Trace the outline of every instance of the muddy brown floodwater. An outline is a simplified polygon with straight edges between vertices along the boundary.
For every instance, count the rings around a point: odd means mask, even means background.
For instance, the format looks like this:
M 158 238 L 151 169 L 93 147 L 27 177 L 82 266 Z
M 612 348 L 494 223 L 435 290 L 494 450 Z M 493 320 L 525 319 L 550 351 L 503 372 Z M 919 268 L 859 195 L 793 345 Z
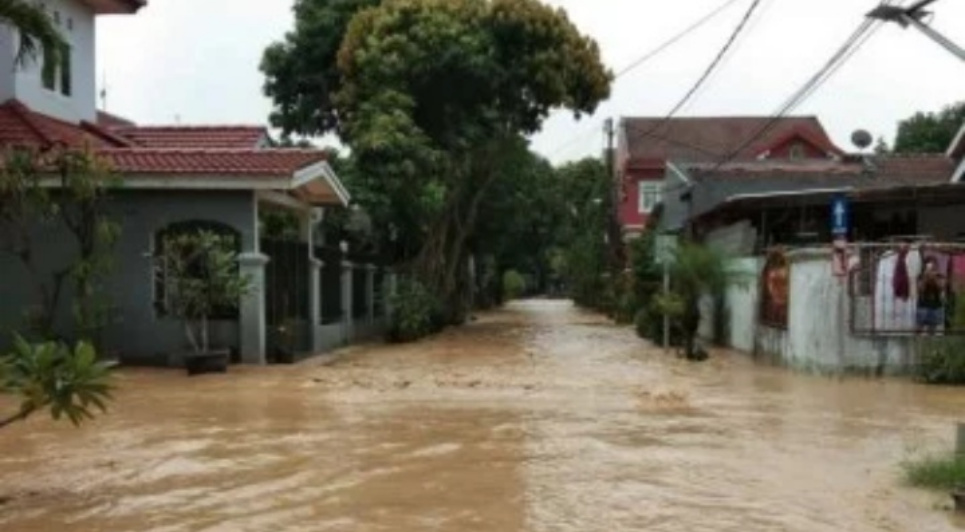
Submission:
M 311 361 L 295 367 L 233 369 L 229 375 L 188 379 L 181 372 L 123 371 L 117 403 L 109 415 L 78 430 L 39 418 L 0 432 L 0 531 L 128 531 L 546 531 L 936 531 L 965 529 L 947 510 L 946 496 L 901 487 L 899 462 L 922 449 L 951 445 L 953 423 L 965 416 L 965 392 L 925 387 L 901 381 L 819 378 L 755 365 L 744 356 L 719 353 L 708 363 L 693 366 L 649 347 L 631 333 L 561 302 L 523 302 L 418 345 L 354 348 L 333 367 Z

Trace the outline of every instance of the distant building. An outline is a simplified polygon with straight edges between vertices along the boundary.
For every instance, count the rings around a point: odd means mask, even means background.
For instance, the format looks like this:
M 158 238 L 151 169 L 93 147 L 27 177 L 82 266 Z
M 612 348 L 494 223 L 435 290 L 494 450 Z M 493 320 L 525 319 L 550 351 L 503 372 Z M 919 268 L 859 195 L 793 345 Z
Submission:
M 769 117 L 685 117 L 666 120 L 659 118 L 623 118 L 619 123 L 615 166 L 619 221 L 625 239 L 634 237 L 644 229 L 654 210 L 663 200 L 663 183 L 669 164 L 686 165 L 696 163 L 714 163 L 730 156 L 737 162 L 752 161 L 833 161 L 841 158 L 845 153 L 833 143 L 816 117 L 787 117 L 774 121 Z

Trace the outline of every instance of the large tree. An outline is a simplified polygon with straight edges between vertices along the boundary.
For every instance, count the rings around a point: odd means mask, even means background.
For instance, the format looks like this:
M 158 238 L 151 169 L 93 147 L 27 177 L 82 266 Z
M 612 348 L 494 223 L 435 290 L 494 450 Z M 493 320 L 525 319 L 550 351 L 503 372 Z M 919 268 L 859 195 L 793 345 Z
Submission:
M 385 0 L 381 2 L 339 2 L 331 0 L 303 0 L 296 5 L 296 30 L 266 52 L 263 68 L 268 76 L 267 91 L 275 101 L 274 122 L 290 133 L 311 134 L 335 130 L 352 149 L 362 181 L 392 222 L 403 221 L 407 230 L 423 236 L 410 264 L 412 273 L 442 298 L 449 322 L 460 322 L 466 311 L 468 243 L 482 214 L 484 198 L 499 175 L 500 161 L 519 144 L 521 136 L 535 132 L 553 108 L 568 108 L 578 115 L 590 112 L 609 94 L 610 73 L 601 65 L 596 43 L 578 32 L 563 12 L 533 0 Z M 349 19 L 334 66 L 329 59 L 339 26 Z M 293 56 L 313 48 L 316 59 L 311 61 Z
M 894 148 L 894 153 L 942 153 L 946 151 L 957 133 L 965 124 L 965 101 L 947 106 L 940 111 L 928 113 L 920 112 L 909 118 L 900 122 L 898 128 L 898 132 Z

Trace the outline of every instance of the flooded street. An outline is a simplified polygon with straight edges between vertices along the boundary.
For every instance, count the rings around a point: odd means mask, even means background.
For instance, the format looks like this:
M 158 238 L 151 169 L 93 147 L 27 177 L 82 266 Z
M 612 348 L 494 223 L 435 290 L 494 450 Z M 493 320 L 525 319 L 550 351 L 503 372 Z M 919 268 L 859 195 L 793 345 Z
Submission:
M 112 413 L 78 430 L 39 417 L 0 432 L 0 531 L 74 530 L 92 532 L 139 531 L 536 531 L 928 531 L 965 530 L 965 522 L 942 510 L 947 497 L 901 486 L 899 463 L 916 451 L 952 445 L 953 422 L 965 420 L 965 391 L 921 386 L 897 380 L 827 379 L 756 366 L 744 356 L 717 354 L 706 364 L 691 365 L 649 347 L 631 333 L 562 302 L 524 301 L 418 345 L 355 348 L 332 367 L 313 361 L 291 367 L 233 369 L 229 375 L 188 379 L 179 371 L 125 370 Z

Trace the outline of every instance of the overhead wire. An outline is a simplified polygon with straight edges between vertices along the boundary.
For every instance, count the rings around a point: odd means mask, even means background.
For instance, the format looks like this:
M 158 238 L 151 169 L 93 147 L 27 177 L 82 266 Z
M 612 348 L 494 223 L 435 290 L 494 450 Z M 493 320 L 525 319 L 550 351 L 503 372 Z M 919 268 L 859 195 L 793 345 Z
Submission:
M 672 119 L 693 97 L 715 71 L 735 44 L 754 15 L 762 0 L 753 0 L 744 15 L 730 35 L 728 39 L 698 79 L 663 119 L 653 126 L 645 131 L 636 131 L 632 139 L 628 138 L 628 142 L 642 138 L 648 137 L 669 123 Z
M 741 0 L 728 0 L 723 3 L 658 46 L 639 57 L 617 72 L 614 77 L 614 82 L 640 67 L 705 25 Z M 550 152 L 550 157 L 554 156 L 594 133 L 589 129 L 561 145 Z M 594 124 L 595 129 L 602 126 L 602 122 Z
M 881 22 L 865 19 L 815 74 L 808 79 L 803 86 L 796 91 L 772 113 L 772 118 L 735 148 L 729 152 L 713 167 L 711 171 L 716 171 L 739 156 L 746 149 L 766 134 L 791 112 L 797 108 L 814 94 L 858 52 L 877 31 L 880 27 Z M 895 0 L 883 0 L 882 5 L 890 5 Z

